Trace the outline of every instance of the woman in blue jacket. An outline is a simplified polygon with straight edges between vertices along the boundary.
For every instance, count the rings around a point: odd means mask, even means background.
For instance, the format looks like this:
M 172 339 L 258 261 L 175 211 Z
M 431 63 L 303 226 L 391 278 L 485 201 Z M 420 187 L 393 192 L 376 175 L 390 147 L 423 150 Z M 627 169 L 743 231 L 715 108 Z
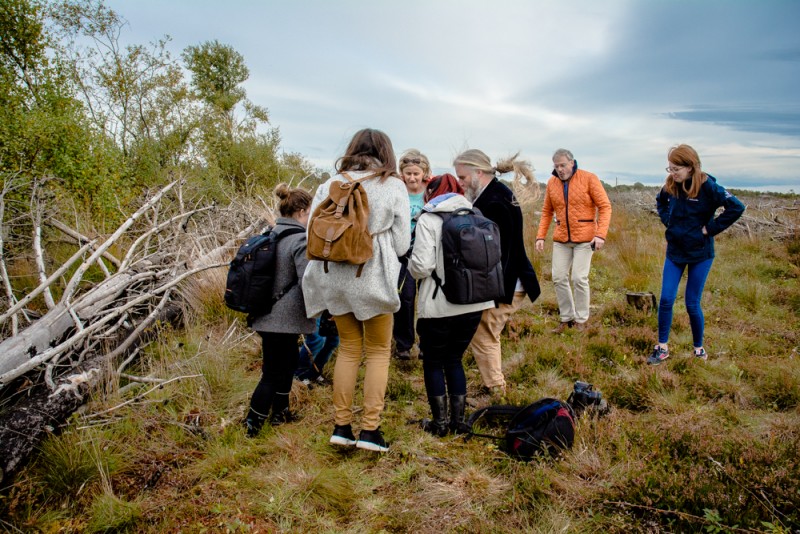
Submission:
M 656 366 L 669 357 L 668 342 L 678 285 L 684 270 L 688 270 L 685 298 L 685 304 L 689 316 L 693 339 L 694 357 L 706 361 L 707 354 L 703 346 L 704 318 L 700 304 L 704 286 L 714 258 L 714 237 L 732 225 L 744 212 L 745 207 L 738 199 L 716 183 L 715 178 L 703 172 L 698 154 L 690 145 L 681 144 L 669 150 L 666 182 L 656 198 L 658 214 L 666 228 L 667 251 L 663 269 L 661 296 L 658 313 L 658 343 L 646 363 Z M 715 218 L 716 210 L 722 206 L 725 210 Z

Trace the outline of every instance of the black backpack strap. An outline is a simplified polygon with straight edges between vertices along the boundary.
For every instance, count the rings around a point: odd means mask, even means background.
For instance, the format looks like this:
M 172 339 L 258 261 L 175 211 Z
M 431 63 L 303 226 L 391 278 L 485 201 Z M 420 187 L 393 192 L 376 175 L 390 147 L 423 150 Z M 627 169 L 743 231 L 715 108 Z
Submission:
M 468 438 L 473 436 L 499 440 L 506 440 L 505 432 L 502 436 L 487 434 L 477 433 L 472 430 L 475 424 L 482 420 L 489 422 L 495 422 L 498 420 L 510 421 L 524 406 L 508 405 L 492 405 L 477 410 L 471 414 L 466 423 L 470 430 L 467 436 Z
M 436 271 L 435 266 L 431 274 L 431 278 L 435 281 L 436 287 L 432 296 L 432 300 L 436 298 L 438 294 L 440 289 L 443 287 L 443 283 Z M 453 216 L 453 212 L 420 212 L 419 216 L 423 213 L 430 213 L 439 216 L 442 220 L 442 228 L 444 228 L 444 224 Z M 440 240 L 441 243 L 441 237 Z

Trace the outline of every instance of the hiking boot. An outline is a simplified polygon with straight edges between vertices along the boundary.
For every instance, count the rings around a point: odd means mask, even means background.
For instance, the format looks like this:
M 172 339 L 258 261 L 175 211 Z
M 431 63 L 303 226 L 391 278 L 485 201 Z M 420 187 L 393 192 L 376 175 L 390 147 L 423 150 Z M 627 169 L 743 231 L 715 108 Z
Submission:
M 694 353 L 694 357 L 698 359 L 703 361 L 707 361 L 708 357 L 708 356 L 704 348 L 700 347 L 702 348 L 695 348 L 693 352 Z
M 248 437 L 252 438 L 258 435 L 265 422 L 267 418 L 261 415 L 256 412 L 251 408 L 244 423 Z
M 573 326 L 577 332 L 584 332 L 588 330 L 589 327 L 588 322 L 583 322 L 581 323 L 577 322 L 573 324 Z
M 353 446 L 357 443 L 350 424 L 345 425 L 335 425 L 333 433 L 329 441 L 331 444 L 343 446 Z
M 407 361 L 412 359 L 411 355 L 410 350 L 396 350 L 394 353 L 394 358 L 401 360 Z
M 358 440 L 356 443 L 356 447 L 367 450 L 378 452 L 387 452 L 389 448 L 383 437 L 381 430 L 378 428 L 374 430 L 368 430 L 362 429 Z
M 297 421 L 297 417 L 288 409 L 290 408 L 285 408 L 277 413 L 273 413 L 270 419 L 270 424 L 273 426 L 278 426 L 282 424 L 289 423 Z
M 330 383 L 324 376 L 320 375 L 315 378 L 313 382 L 317 385 L 322 386 L 328 386 L 332 385 Z
M 665 349 L 659 345 L 656 345 L 652 353 L 647 360 L 647 364 L 652 365 L 658 365 L 669 357 L 669 350 Z
M 429 398 L 429 403 L 433 419 L 423 419 L 421 425 L 422 429 L 426 432 L 438 437 L 445 437 L 449 431 L 447 417 L 447 398 L 443 395 Z
M 469 433 L 470 429 L 465 420 L 465 411 L 466 395 L 449 395 L 450 405 L 450 414 L 449 425 L 450 431 L 456 434 L 464 434 Z
M 310 379 L 306 378 L 305 378 L 300 381 L 303 385 L 305 385 L 309 390 L 313 389 L 314 385 L 314 384 Z
M 567 322 L 562 322 L 554 329 L 552 331 L 553 334 L 562 334 L 566 329 L 571 328 L 575 325 L 575 321 L 565 321 Z

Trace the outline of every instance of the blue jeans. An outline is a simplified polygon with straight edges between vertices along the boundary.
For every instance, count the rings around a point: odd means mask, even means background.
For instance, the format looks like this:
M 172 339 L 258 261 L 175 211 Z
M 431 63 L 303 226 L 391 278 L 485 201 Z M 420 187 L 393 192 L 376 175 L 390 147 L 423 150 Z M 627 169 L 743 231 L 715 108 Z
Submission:
M 694 348 L 703 347 L 704 329 L 704 318 L 701 306 L 702 293 L 714 258 L 700 262 L 687 264 L 673 262 L 666 258 L 663 269 L 661 294 L 658 313 L 658 342 L 664 344 L 668 342 L 673 315 L 673 308 L 677 293 L 679 283 L 684 271 L 688 266 L 688 273 L 685 294 L 685 305 L 689 316 L 692 333 Z
M 312 334 L 305 335 L 305 344 L 300 348 L 299 355 L 299 364 L 295 374 L 299 380 L 307 379 L 313 380 L 321 375 L 322 370 L 339 344 L 339 336 L 335 335 L 323 336 L 319 335 L 320 320 L 318 317 L 317 322 L 317 330 Z

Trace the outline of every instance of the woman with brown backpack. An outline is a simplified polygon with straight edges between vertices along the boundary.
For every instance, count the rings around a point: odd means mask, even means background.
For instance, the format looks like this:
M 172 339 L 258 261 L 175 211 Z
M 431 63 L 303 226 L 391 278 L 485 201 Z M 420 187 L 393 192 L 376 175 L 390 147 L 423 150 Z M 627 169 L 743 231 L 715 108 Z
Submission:
M 406 187 L 397 175 L 396 160 L 390 139 L 384 132 L 366 128 L 355 134 L 342 157 L 336 163 L 337 174 L 319 187 L 312 203 L 312 216 L 309 225 L 309 255 L 312 259 L 304 276 L 303 290 L 309 318 L 317 316 L 327 309 L 334 318 L 340 337 L 340 345 L 334 368 L 333 383 L 333 402 L 335 410 L 335 426 L 330 442 L 335 445 L 352 446 L 383 453 L 389 449 L 380 430 L 380 420 L 388 378 L 391 348 L 393 314 L 401 307 L 396 285 L 400 272 L 399 257 L 406 253 L 410 244 L 410 208 Z M 367 216 L 366 231 L 369 235 L 372 251 L 369 257 L 329 259 L 339 250 L 357 250 L 336 242 L 339 237 L 357 242 L 359 236 L 347 236 L 348 223 L 336 228 L 335 219 L 356 219 L 359 214 Z M 367 364 L 364 385 L 364 407 L 359 440 L 355 438 L 352 430 L 354 393 L 362 356 Z M 348 213 L 351 208 L 361 210 L 356 214 Z M 352 195 L 358 195 L 357 202 L 351 201 Z

